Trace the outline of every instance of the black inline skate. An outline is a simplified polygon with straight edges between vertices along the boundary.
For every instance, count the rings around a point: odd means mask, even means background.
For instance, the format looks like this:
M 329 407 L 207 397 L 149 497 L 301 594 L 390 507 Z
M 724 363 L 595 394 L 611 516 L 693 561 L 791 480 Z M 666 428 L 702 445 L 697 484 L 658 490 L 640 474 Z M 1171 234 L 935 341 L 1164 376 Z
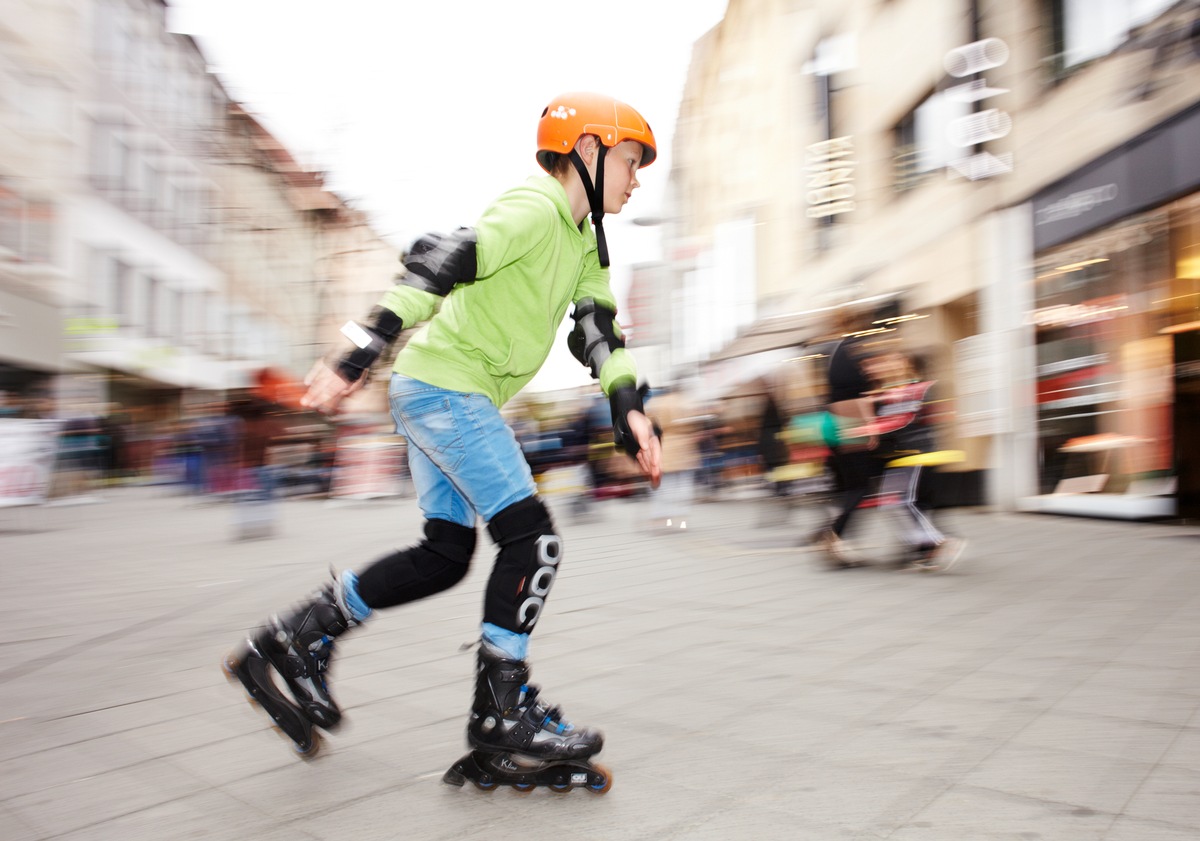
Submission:
M 598 731 L 578 728 L 562 720 L 562 710 L 539 701 L 539 688 L 528 684 L 529 670 L 527 662 L 508 659 L 502 652 L 485 642 L 480 642 L 475 698 L 467 730 L 468 741 L 473 749 L 452 766 L 443 777 L 445 783 L 461 786 L 469 779 L 480 790 L 491 790 L 500 785 L 508 785 L 519 791 L 528 791 L 542 784 L 557 792 L 566 792 L 577 786 L 599 794 L 609 791 L 613 775 L 605 768 L 588 760 L 603 747 L 603 737 Z
M 327 679 L 334 638 L 358 624 L 344 604 L 340 581 L 336 578 L 291 612 L 283 616 L 275 615 L 225 658 L 223 668 L 228 678 L 240 681 L 252 701 L 262 707 L 284 735 L 291 739 L 302 758 L 311 759 L 319 751 L 320 737 L 314 726 L 332 731 L 340 722 L 343 714 L 331 695 Z M 272 676 L 272 670 L 281 676 L 292 697 L 288 698 L 278 688 Z

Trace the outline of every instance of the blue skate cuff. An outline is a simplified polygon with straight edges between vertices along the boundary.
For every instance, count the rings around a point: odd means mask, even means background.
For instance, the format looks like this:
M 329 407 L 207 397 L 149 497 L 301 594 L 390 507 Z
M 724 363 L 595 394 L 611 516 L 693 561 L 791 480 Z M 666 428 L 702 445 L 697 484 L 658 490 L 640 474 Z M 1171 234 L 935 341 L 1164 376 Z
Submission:
M 482 637 L 486 642 L 502 651 L 513 660 L 522 661 L 526 659 L 529 639 L 529 634 L 513 632 L 491 623 L 482 623 L 481 629 Z
M 340 576 L 345 604 L 356 621 L 361 622 L 370 616 L 372 610 L 359 595 L 358 588 L 358 576 L 350 570 L 344 570 Z

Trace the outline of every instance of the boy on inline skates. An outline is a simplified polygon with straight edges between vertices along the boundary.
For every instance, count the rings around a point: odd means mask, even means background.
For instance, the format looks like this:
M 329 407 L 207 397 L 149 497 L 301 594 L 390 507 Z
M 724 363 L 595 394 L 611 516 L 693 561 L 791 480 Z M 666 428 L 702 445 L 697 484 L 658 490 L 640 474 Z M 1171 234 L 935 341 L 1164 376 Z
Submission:
M 394 358 L 388 397 L 398 432 L 407 439 L 411 474 L 425 520 L 424 540 L 355 571 L 345 570 L 298 608 L 273 616 L 226 659 L 225 667 L 267 711 L 307 758 L 320 746 L 314 726 L 331 730 L 342 717 L 326 682 L 333 640 L 381 610 L 429 596 L 453 586 L 465 576 L 476 544 L 476 519 L 482 520 L 499 548 L 485 592 L 474 696 L 466 734 L 473 750 L 446 773 L 446 781 L 460 785 L 467 776 L 483 787 L 495 785 L 608 788 L 612 779 L 586 760 L 603 747 L 600 732 L 571 725 L 528 684 L 527 646 L 562 558 L 563 547 L 513 433 L 499 409 L 533 378 L 548 356 L 560 324 L 573 304 L 572 353 L 591 370 L 610 402 L 615 439 L 656 487 L 661 474 L 661 450 L 656 428 L 644 413 L 634 365 L 617 324 L 602 217 L 620 212 L 638 185 L 637 172 L 657 157 L 653 131 L 636 110 L 610 97 L 585 92 L 557 96 L 543 111 L 537 129 L 537 162 L 547 172 L 501 195 L 470 229 L 419 237 L 406 259 L 406 273 L 362 324 L 348 323 L 342 330 L 355 346 L 330 365 L 319 361 L 308 377 L 304 404 L 330 414 L 364 383 L 366 373 L 404 329 L 427 322 Z M 272 670 L 282 676 L 292 698 L 274 688 Z

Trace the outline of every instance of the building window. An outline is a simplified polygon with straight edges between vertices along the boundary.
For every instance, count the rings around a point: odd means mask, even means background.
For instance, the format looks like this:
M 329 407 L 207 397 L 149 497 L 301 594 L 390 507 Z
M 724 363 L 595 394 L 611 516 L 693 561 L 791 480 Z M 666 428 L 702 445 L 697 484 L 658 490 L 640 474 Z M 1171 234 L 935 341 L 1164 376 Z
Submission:
M 186 296 L 183 290 L 177 289 L 171 289 L 168 294 L 170 309 L 170 315 L 166 336 L 171 344 L 178 346 L 186 345 L 185 325 L 186 305 Z
M 89 302 L 88 311 L 93 314 L 98 314 L 105 317 L 111 315 L 111 306 L 114 294 L 116 263 L 115 258 L 109 253 L 102 250 L 92 250 L 91 255 L 91 268 L 89 280 L 88 298 Z
M 1051 27 L 1056 71 L 1063 72 L 1112 52 L 1126 40 L 1133 29 L 1150 21 L 1175 4 L 1176 0 L 1050 0 Z
M 112 305 L 111 312 L 119 324 L 126 325 L 130 323 L 132 313 L 131 301 L 133 294 L 133 269 L 128 263 L 121 260 L 115 260 L 112 278 Z
M 52 259 L 55 207 L 50 201 L 29 198 L 17 192 L 11 185 L 0 179 L 0 249 L 8 252 L 17 260 L 30 263 L 51 263 Z
M 71 132 L 72 109 L 68 90 L 55 79 L 31 73 L 25 77 L 13 80 L 17 90 L 14 102 L 29 128 L 43 132 L 55 132 L 69 136 Z
M 102 192 L 118 193 L 127 190 L 134 178 L 131 168 L 133 164 L 133 152 L 123 138 L 124 129 L 116 125 L 105 123 L 94 123 L 91 140 L 91 177 L 93 185 Z
M 156 318 L 154 336 L 170 343 L 174 341 L 176 322 L 175 292 L 166 282 L 159 280 L 155 288 L 156 300 Z
M 1195 298 L 1189 300 L 1179 275 L 1187 273 L 1182 263 L 1191 236 L 1187 227 L 1188 200 L 1133 217 L 1041 254 L 1035 260 L 1036 309 L 1026 317 L 1036 331 L 1037 375 L 1036 387 L 1042 494 L 1063 490 L 1094 479 L 1095 489 L 1124 494 L 1132 483 L 1167 476 L 1172 471 L 1175 432 L 1171 423 L 1173 361 L 1171 327 L 1188 321 Z
M 942 91 L 928 96 L 893 128 L 893 154 L 894 188 L 898 193 L 910 190 L 925 180 L 932 174 L 944 168 L 961 155 L 962 151 L 951 142 L 948 132 L 951 121 L 970 114 L 970 104 L 952 100 Z
M 159 335 L 159 313 L 161 309 L 161 303 L 159 299 L 159 290 L 161 283 L 151 275 L 145 275 L 144 280 L 144 287 L 145 293 L 143 298 L 144 310 L 144 318 L 143 322 L 144 334 L 149 337 L 155 337 Z

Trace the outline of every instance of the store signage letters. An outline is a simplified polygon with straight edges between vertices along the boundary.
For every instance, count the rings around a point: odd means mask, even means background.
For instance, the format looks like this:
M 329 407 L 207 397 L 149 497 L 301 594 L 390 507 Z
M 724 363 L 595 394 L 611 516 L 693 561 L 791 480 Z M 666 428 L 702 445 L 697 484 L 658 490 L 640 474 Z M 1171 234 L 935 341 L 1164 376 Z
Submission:
M 1119 194 L 1119 188 L 1114 182 L 1100 186 L 1077 191 L 1045 207 L 1037 209 L 1035 213 L 1035 225 L 1042 225 L 1066 219 L 1074 219 L 1104 203 L 1115 200 Z
M 807 214 L 810 218 L 829 217 L 854 210 L 856 205 L 853 199 L 855 192 L 853 179 L 856 163 L 851 159 L 854 149 L 852 136 L 845 136 L 810 145 L 807 149 L 809 157 L 809 177 L 807 199 L 809 206 Z

